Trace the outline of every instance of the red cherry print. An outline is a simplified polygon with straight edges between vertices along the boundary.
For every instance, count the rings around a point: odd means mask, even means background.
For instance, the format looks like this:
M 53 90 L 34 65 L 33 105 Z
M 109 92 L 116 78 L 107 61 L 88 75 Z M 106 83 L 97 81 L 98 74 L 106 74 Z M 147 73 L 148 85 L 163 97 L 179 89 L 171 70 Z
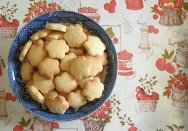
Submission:
M 115 0 L 111 0 L 110 2 L 110 6 L 111 6 L 115 7 L 116 5 L 116 1 Z
M 162 4 L 169 3 L 169 0 L 159 0 L 159 3 Z
M 139 130 L 135 127 L 131 127 L 127 130 L 130 131 L 136 131 Z
M 158 9 L 158 5 L 156 3 L 154 6 L 154 10 L 157 9 Z
M 175 9 L 174 8 L 174 6 L 173 5 L 169 5 L 165 7 L 168 9 L 171 10 Z
M 142 95 L 143 97 L 142 93 L 138 93 L 137 95 L 136 93 L 137 100 L 142 100 Z
M 145 100 L 151 100 L 151 99 L 150 95 L 147 94 L 145 98 Z
M 110 13 L 114 13 L 115 11 L 115 7 L 111 6 L 110 7 L 108 11 Z
M 0 20 L 5 21 L 6 21 L 6 19 L 4 15 L 0 14 Z
M 109 10 L 110 6 L 110 4 L 109 3 L 105 3 L 104 5 L 104 9 L 107 10 Z
M 118 43 L 118 38 L 116 36 L 113 40 L 113 43 L 116 44 Z
M 137 93 L 144 92 L 143 87 L 142 89 L 139 85 L 137 88 L 136 86 L 136 91 Z
M 14 96 L 12 96 L 11 99 L 11 101 L 14 101 L 12 102 L 16 101 L 16 97 Z
M 146 95 L 148 95 L 144 92 L 139 92 L 137 95 L 138 100 L 146 100 Z
M 163 14 L 165 13 L 161 10 L 157 13 L 161 16 L 165 15 Z
M 171 74 L 175 73 L 177 66 L 175 62 L 170 62 L 166 64 L 165 67 L 166 71 Z
M 157 15 L 158 14 L 160 13 L 160 10 L 158 9 L 154 11 Z
M 141 88 L 142 87 L 138 86 L 136 88 L 136 92 L 140 92 Z
M 156 62 L 156 67 L 159 69 L 157 70 L 164 71 L 165 70 L 166 60 L 163 58 L 159 58 Z
M 57 122 L 53 122 L 52 125 L 53 128 L 59 128 L 59 123 Z
M 149 33 L 154 33 L 155 29 L 156 28 L 152 25 L 149 25 Z
M 183 0 L 176 0 L 175 4 L 174 5 L 175 8 L 182 8 L 183 4 Z
M 158 34 L 159 32 L 159 30 L 157 29 L 155 29 L 154 34 Z
M 108 11 L 110 13 L 114 13 L 115 11 L 116 1 L 115 0 L 111 0 L 110 3 L 105 3 L 104 5 L 104 9 Z
M 6 93 L 6 99 L 7 101 L 11 101 L 12 95 L 11 93 Z
M 13 130 L 14 131 L 23 131 L 25 129 L 20 125 L 16 125 Z
M 137 131 L 139 129 L 136 128 L 134 123 L 131 123 L 130 125 L 131 127 L 127 130 L 130 131 Z
M 158 19 L 158 15 L 156 14 L 154 14 L 153 17 L 154 20 Z
M 43 5 L 42 4 L 42 1 L 40 0 L 37 2 L 38 7 L 39 6 Z
M 159 94 L 156 92 L 152 92 L 152 95 L 151 95 L 154 100 L 159 100 Z
M 156 3 L 153 8 L 155 13 L 159 14 L 158 13 L 159 11 L 158 6 Z
M 143 93 L 142 94 L 142 100 L 147 100 L 147 96 L 148 96 L 145 92 Z

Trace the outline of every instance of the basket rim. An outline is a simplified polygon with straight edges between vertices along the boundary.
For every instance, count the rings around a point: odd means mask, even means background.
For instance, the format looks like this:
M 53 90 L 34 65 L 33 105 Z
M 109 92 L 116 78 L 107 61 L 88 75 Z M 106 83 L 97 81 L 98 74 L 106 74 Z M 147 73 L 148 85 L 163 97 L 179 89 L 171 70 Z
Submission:
M 140 103 L 151 103 L 154 102 L 152 103 L 159 101 L 157 100 L 136 100 Z

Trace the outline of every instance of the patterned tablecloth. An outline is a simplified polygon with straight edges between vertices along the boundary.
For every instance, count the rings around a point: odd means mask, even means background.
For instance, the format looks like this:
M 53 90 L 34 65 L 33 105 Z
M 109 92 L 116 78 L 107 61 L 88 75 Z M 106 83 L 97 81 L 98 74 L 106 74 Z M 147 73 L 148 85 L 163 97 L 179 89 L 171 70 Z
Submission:
M 53 131 L 134 131 L 188 131 L 188 17 L 188 0 L 108 0 L 43 0 L 1 0 L 0 3 L 0 131 Z M 37 118 L 23 108 L 16 99 L 11 90 L 8 84 L 6 72 L 7 54 L 11 43 L 14 38 L 17 31 L 25 24 L 33 18 L 43 13 L 63 9 L 78 12 L 91 18 L 101 25 L 109 35 L 112 40 L 117 51 L 118 61 L 118 76 L 114 91 L 109 99 L 98 111 L 84 119 L 70 122 L 48 122 Z

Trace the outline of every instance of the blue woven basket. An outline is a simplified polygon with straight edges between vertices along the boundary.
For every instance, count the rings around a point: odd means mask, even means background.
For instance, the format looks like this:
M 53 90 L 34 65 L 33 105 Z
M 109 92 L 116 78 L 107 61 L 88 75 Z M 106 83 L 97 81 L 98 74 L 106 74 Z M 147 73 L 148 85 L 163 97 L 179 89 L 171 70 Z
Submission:
M 50 121 L 69 121 L 82 118 L 87 116 L 97 110 L 105 101 L 110 95 L 113 89 L 116 80 L 117 72 L 117 58 L 115 49 L 111 40 L 102 27 L 95 22 L 89 18 L 80 14 L 74 12 L 66 11 L 56 11 L 51 13 L 47 13 L 35 18 L 23 27 L 17 34 L 10 48 L 8 56 L 8 77 L 10 86 L 17 99 L 27 110 L 31 112 L 35 115 L 43 119 Z M 93 35 L 99 36 L 106 46 L 106 51 L 108 55 L 108 62 L 109 62 L 107 71 L 107 75 L 105 79 L 105 89 L 101 98 L 90 102 L 76 111 L 74 109 L 70 108 L 62 115 L 52 113 L 44 106 L 38 103 L 28 94 L 26 84 L 21 81 L 19 56 L 21 49 L 26 41 L 28 41 L 29 37 L 33 34 L 38 30 L 43 28 L 47 22 L 59 23 L 80 23 L 84 25 Z

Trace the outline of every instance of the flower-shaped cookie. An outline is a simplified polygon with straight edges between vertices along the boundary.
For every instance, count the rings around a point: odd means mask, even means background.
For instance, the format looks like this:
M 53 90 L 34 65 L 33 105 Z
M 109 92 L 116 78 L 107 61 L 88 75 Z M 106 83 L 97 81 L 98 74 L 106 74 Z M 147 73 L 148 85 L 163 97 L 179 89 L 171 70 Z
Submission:
M 91 63 L 90 66 L 91 64 L 90 68 L 90 72 L 89 76 L 95 76 L 103 70 L 103 67 L 102 62 L 101 62 L 95 57 L 90 56 L 86 56 L 87 61 Z
M 84 78 L 80 80 L 77 80 L 77 84 L 79 85 L 81 89 L 84 89 L 86 84 L 87 84 L 87 82 L 91 81 L 95 78 L 93 77 L 86 77 L 88 78 Z
M 46 78 L 51 79 L 55 76 L 53 75 L 57 75 L 60 71 L 59 65 L 59 61 L 57 59 L 53 59 L 49 57 L 47 57 L 41 62 L 40 63 L 38 67 L 38 70 L 39 74 L 44 75 Z
M 77 79 L 81 79 L 85 77 L 88 77 L 90 74 L 90 70 L 91 62 L 86 59 L 86 57 L 82 56 L 75 58 L 71 60 L 70 65 L 70 73 Z
M 47 53 L 44 48 L 44 44 L 32 44 L 28 52 L 27 57 L 27 58 L 31 64 L 31 65 L 35 67 L 39 65 L 38 64 L 47 56 Z
M 70 68 L 70 63 L 72 59 L 77 57 L 75 53 L 70 53 L 66 55 L 64 55 L 66 56 L 62 58 L 60 62 L 60 69 L 63 71 L 69 72 Z
M 37 90 L 38 89 L 40 91 L 42 92 L 40 93 L 48 93 L 49 91 L 54 89 L 53 79 L 47 79 L 46 77 L 42 76 L 36 72 L 33 74 L 33 86 L 35 86 Z
M 87 40 L 83 45 L 86 49 L 89 55 L 94 56 L 99 55 L 103 55 L 104 51 L 106 48 L 105 44 L 103 43 L 99 37 L 95 36 L 88 36 L 88 39 Z
M 73 76 L 66 72 L 62 73 L 60 76 L 56 76 L 54 79 L 54 82 L 56 90 L 60 92 L 66 93 L 70 93 L 71 91 L 76 89 L 77 88 L 77 84 L 76 80 Z
M 62 59 L 69 50 L 69 46 L 66 44 L 65 40 L 61 39 L 62 40 L 57 40 L 53 39 L 55 40 L 47 41 L 45 43 L 45 48 L 51 58 L 53 58 Z
M 45 99 L 45 103 L 49 109 L 52 113 L 64 114 L 65 111 L 69 108 L 69 104 L 63 96 L 57 95 L 59 96 L 57 96 L 54 98 L 47 98 Z
M 67 42 L 70 47 L 80 47 L 84 44 L 82 43 L 85 42 L 87 38 L 86 34 L 84 33 L 82 27 L 80 25 L 76 25 L 74 26 L 72 25 L 67 28 L 67 32 L 64 34 L 64 38 Z
M 93 101 L 93 100 L 101 97 L 102 95 L 102 93 L 104 89 L 104 84 L 99 81 L 101 80 L 97 77 L 95 77 L 94 80 L 87 82 L 87 83 L 84 89 L 83 90 L 83 95 L 86 96 L 88 101 Z
M 68 96 L 68 102 L 70 106 L 71 107 L 75 109 L 77 109 L 86 104 L 87 102 L 87 98 L 84 96 L 83 95 L 81 90 L 77 90 L 73 92 L 71 92 Z

